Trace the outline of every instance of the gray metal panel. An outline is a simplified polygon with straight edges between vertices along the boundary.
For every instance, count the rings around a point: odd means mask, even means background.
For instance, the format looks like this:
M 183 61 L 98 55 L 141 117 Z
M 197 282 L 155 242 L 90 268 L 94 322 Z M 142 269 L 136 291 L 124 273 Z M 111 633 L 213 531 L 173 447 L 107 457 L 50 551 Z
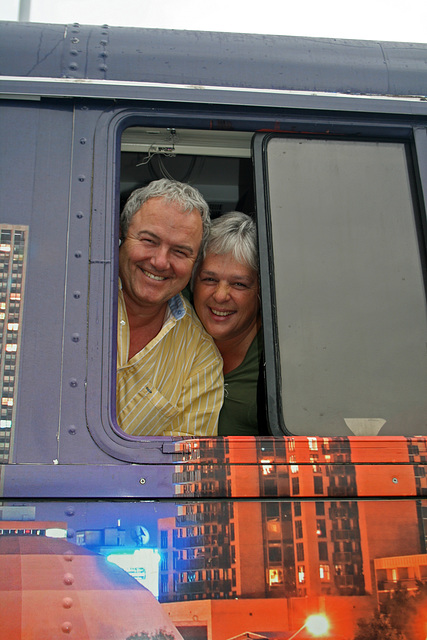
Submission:
M 113 27 L 12 23 L 0 23 L 0 74 L 9 76 L 86 78 L 127 81 L 274 89 L 301 91 L 320 91 L 358 94 L 393 95 L 425 95 L 427 83 L 427 44 L 418 44 L 311 38 L 283 36 Z
M 74 460 L 95 462 L 109 459 L 93 442 L 86 425 L 87 306 L 88 302 L 89 244 L 92 188 L 93 133 L 99 113 L 80 106 L 75 116 L 73 104 L 69 102 L 54 110 L 47 104 L 5 101 L 2 105 L 1 132 L 2 147 L 1 162 L 1 223 L 28 225 L 28 250 L 20 350 L 20 365 L 15 426 L 14 455 L 9 462 L 40 464 Z M 103 290 L 93 292 L 94 304 L 103 304 Z M 98 423 L 100 419 L 100 408 L 98 400 Z
M 159 463 L 148 466 L 134 465 L 120 465 L 115 461 L 111 464 L 98 465 L 94 464 L 68 464 L 8 465 L 3 468 L 3 496 L 12 498 L 49 497 L 55 498 L 62 497 L 84 498 L 88 495 L 93 498 L 120 497 L 156 498 L 173 497 L 175 489 L 172 479 L 174 468 L 171 462 L 171 457 L 164 456 L 169 464 L 158 465 Z
M 61 373 L 61 355 L 58 347 L 62 342 L 62 325 L 68 210 L 69 166 L 71 135 L 71 111 L 60 111 L 54 122 L 49 112 L 41 112 L 31 105 L 9 103 L 2 108 L 1 135 L 3 150 L 1 154 L 1 177 L 2 221 L 12 224 L 24 224 L 29 226 L 29 242 L 24 300 L 24 319 L 21 341 L 21 367 L 18 387 L 19 393 L 16 421 L 16 461 L 51 461 L 56 457 L 59 401 L 58 384 Z
M 0 26 L 1 35 L 0 40 L 0 73 L 25 76 L 37 75 L 45 77 L 61 77 L 61 61 L 65 27 L 61 25 L 45 25 L 29 23 L 2 22 Z M 15 55 L 18 50 L 20 55 Z

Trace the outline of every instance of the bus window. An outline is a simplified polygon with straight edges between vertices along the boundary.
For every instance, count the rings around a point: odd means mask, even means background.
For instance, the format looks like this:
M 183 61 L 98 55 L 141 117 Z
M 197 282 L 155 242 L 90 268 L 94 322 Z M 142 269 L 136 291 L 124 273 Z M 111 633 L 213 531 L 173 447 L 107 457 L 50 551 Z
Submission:
M 279 135 L 261 136 L 254 143 L 255 163 L 263 166 L 256 179 L 258 220 L 261 255 L 269 255 L 269 262 L 261 260 L 261 278 L 264 332 L 273 335 L 275 340 L 266 340 L 267 382 L 271 402 L 270 414 L 286 431 L 298 435 L 413 435 L 426 433 L 426 406 L 425 393 L 427 377 L 425 291 L 423 281 L 414 172 L 407 143 L 351 140 L 291 138 Z M 275 406 L 281 407 L 275 419 Z M 277 397 L 270 389 L 277 388 Z
M 165 178 L 187 183 L 197 188 L 209 205 L 212 218 L 217 218 L 226 212 L 238 210 L 254 217 L 254 195 L 252 179 L 251 134 L 242 132 L 161 129 L 133 127 L 124 131 L 122 138 L 120 204 L 121 211 L 128 197 L 135 189 L 146 186 L 154 180 Z M 119 355 L 117 392 L 118 396 L 118 423 L 130 435 L 137 436 L 154 435 L 186 435 L 186 431 L 179 432 L 177 426 L 185 411 L 176 409 L 175 404 L 183 403 L 184 381 L 192 379 L 187 373 L 178 382 L 175 378 L 171 383 L 171 371 L 188 371 L 183 367 L 176 368 L 176 362 L 170 362 L 169 375 L 161 377 L 158 356 L 153 350 L 150 355 L 154 373 L 147 374 L 148 363 L 144 362 L 144 367 L 134 361 L 129 366 L 128 351 L 120 346 L 128 344 L 128 325 L 122 295 L 119 291 Z M 206 364 L 208 359 L 204 354 L 203 377 L 208 382 L 201 382 L 200 402 L 192 399 L 191 407 L 199 406 L 197 427 L 191 422 L 189 435 L 211 435 L 216 427 L 215 413 L 211 409 L 216 401 L 215 410 L 219 411 L 223 392 L 222 379 L 222 360 L 213 351 L 213 347 L 209 346 L 209 369 Z M 145 391 L 156 401 L 155 421 L 150 425 L 141 418 L 140 405 L 148 406 Z M 167 392 L 163 381 L 156 398 L 151 388 L 140 382 L 143 375 L 156 387 L 155 376 L 167 381 L 169 387 Z M 206 347 L 192 346 L 185 355 L 186 363 L 192 362 L 193 354 L 201 354 Z M 122 268 L 128 244 L 124 244 L 120 251 Z M 179 332 L 187 325 L 187 319 L 173 327 Z M 141 391 L 141 405 L 137 404 L 135 390 Z M 158 416 L 160 412 L 157 408 L 161 403 L 164 423 L 160 422 Z M 204 402 L 210 402 L 209 411 L 204 414 Z M 131 384 L 132 390 L 125 396 L 124 389 L 128 389 Z M 182 338 L 171 338 L 176 343 Z M 169 407 L 167 415 L 163 405 Z M 190 402 L 184 409 L 189 410 Z M 167 339 L 174 335 L 171 331 Z M 176 413 L 179 417 L 173 422 Z M 166 371 L 169 365 L 165 362 Z
M 121 209 L 130 193 L 135 189 L 146 185 L 153 180 L 167 178 L 189 183 L 200 191 L 208 203 L 213 218 L 235 209 L 248 213 L 254 213 L 254 202 L 252 178 L 252 168 L 250 147 L 252 134 L 245 132 L 211 131 L 190 130 L 170 128 L 156 128 L 130 127 L 123 132 L 121 144 L 121 174 L 120 189 Z

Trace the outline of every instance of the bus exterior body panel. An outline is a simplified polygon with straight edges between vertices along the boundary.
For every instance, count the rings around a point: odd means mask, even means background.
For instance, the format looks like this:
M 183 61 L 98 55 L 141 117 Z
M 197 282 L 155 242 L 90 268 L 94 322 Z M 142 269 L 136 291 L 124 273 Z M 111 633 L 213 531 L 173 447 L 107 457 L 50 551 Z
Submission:
M 326 637 L 351 640 L 370 630 L 391 628 L 411 639 L 425 636 L 424 602 L 427 579 L 427 437 L 425 332 L 427 148 L 427 45 L 87 26 L 0 23 L 0 298 L 2 395 L 0 425 L 0 555 L 2 582 L 0 639 L 53 638 L 65 633 L 80 639 L 207 639 Z M 243 203 L 257 215 L 269 436 L 213 438 L 132 438 L 120 431 L 115 418 L 115 400 L 119 211 L 128 192 L 165 169 L 196 184 L 218 215 Z

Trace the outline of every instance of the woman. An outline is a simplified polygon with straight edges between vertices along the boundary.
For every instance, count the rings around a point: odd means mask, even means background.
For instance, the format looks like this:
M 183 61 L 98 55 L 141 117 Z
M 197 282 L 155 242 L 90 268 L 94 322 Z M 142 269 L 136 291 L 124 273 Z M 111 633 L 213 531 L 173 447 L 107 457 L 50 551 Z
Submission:
M 254 221 L 246 213 L 230 212 L 213 221 L 209 238 L 205 247 L 204 255 L 194 281 L 194 307 L 205 328 L 213 338 L 223 358 L 224 386 L 224 403 L 220 413 L 218 435 L 258 435 L 267 433 L 263 387 L 263 376 L 259 374 L 262 366 L 262 345 L 256 228 Z

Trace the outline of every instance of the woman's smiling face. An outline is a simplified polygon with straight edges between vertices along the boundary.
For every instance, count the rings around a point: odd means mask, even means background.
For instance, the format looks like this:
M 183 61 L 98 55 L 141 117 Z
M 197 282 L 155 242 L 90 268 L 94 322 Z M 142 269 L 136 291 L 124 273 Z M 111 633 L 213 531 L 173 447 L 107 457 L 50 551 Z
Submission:
M 205 257 L 196 277 L 194 287 L 194 304 L 197 313 L 205 328 L 217 343 L 224 341 L 240 340 L 244 337 L 255 335 L 258 329 L 259 301 L 259 285 L 257 272 L 250 267 L 237 261 L 230 253 L 223 255 L 210 253 Z

